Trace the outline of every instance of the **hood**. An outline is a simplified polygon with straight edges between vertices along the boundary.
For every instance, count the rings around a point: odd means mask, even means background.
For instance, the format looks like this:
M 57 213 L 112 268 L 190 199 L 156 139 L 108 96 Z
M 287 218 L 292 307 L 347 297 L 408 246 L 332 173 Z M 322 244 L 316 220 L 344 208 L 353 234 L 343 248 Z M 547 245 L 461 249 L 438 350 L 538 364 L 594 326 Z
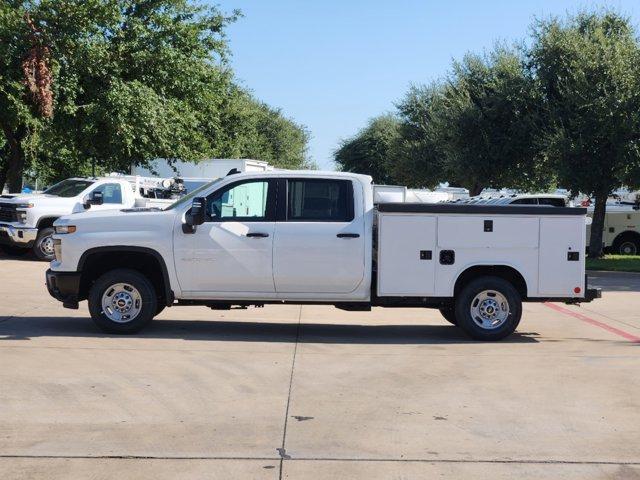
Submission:
M 54 195 L 36 194 L 9 194 L 0 196 L 0 202 L 5 203 L 16 204 L 31 203 L 36 205 L 41 202 L 45 202 L 49 205 L 68 205 L 77 203 L 77 198 L 58 197 Z
M 44 195 L 40 194 L 7 194 L 5 195 L 0 195 L 0 202 L 7 203 L 31 203 L 35 200 L 45 197 Z
M 119 209 L 93 210 L 89 210 L 62 217 L 56 221 L 54 225 L 58 226 L 67 224 L 76 225 L 81 232 L 99 232 L 146 231 L 144 230 L 161 232 L 165 225 L 168 226 L 173 224 L 175 212 L 170 212 L 152 209 Z

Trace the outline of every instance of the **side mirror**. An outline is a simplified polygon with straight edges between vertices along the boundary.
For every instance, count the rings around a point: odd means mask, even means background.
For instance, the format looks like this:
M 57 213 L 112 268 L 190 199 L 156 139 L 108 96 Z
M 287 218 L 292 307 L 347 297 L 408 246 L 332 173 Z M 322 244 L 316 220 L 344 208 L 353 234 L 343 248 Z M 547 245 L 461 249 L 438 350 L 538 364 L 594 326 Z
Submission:
M 206 199 L 203 197 L 195 197 L 192 201 L 192 205 L 190 211 L 185 217 L 186 229 L 182 229 L 186 233 L 192 233 L 195 231 L 195 227 L 204 223 L 205 219 L 206 209 Z
M 88 209 L 93 205 L 102 205 L 104 196 L 102 191 L 93 191 L 89 196 L 85 197 L 85 198 L 83 205 L 84 209 Z

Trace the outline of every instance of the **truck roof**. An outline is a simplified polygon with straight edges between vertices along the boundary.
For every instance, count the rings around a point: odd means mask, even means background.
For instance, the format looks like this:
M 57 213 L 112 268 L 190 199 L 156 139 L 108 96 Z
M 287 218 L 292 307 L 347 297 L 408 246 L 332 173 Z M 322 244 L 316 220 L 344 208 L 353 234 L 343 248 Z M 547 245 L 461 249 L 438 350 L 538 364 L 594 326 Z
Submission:
M 329 171 L 307 170 L 281 170 L 275 169 L 271 171 L 255 172 L 245 172 L 233 174 L 233 176 L 244 177 L 266 176 L 289 177 L 299 177 L 303 176 L 308 177 L 332 177 L 356 179 L 365 183 L 372 183 L 372 177 L 367 175 L 348 172 Z

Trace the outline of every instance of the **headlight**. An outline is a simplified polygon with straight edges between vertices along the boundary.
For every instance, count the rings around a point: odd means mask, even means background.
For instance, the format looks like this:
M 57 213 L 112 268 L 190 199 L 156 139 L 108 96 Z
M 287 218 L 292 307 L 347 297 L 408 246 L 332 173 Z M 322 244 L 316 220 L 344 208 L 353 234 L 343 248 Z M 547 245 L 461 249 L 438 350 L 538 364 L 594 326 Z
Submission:
M 27 212 L 24 210 L 34 207 L 34 203 L 25 203 L 21 204 L 16 205 L 16 212 L 17 220 L 21 223 L 26 223 L 27 217 Z
M 76 230 L 76 226 L 70 225 L 62 225 L 60 226 L 55 226 L 55 233 L 58 234 L 67 234 L 74 233 Z

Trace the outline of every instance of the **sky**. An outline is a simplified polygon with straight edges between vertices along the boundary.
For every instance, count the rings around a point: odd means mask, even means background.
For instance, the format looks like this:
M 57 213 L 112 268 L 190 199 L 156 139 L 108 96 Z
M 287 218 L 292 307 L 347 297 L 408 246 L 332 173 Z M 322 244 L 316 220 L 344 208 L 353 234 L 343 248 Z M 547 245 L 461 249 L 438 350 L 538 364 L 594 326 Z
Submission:
M 306 126 L 310 133 L 309 156 L 322 169 L 334 170 L 333 153 L 341 141 L 354 135 L 373 117 L 393 110 L 412 84 L 427 84 L 446 75 L 453 59 L 459 59 L 468 51 L 479 52 L 492 47 L 496 41 L 514 42 L 527 38 L 533 18 L 573 13 L 585 8 L 611 7 L 629 16 L 636 26 L 640 17 L 640 2 L 636 0 L 585 1 L 557 0 L 422 0 L 297 0 L 215 0 L 224 13 L 239 8 L 245 16 L 228 28 L 227 33 L 232 53 L 231 63 L 239 82 L 263 101 L 282 110 L 286 116 Z

